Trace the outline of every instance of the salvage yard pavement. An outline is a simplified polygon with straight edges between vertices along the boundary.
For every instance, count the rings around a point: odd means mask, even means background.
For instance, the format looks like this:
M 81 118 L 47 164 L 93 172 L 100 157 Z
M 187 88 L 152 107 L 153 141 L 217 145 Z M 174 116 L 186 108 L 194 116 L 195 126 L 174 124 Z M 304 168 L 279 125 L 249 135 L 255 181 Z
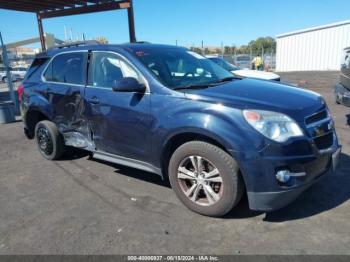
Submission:
M 27 140 L 23 133 L 23 124 L 19 122 L 0 126 L 0 254 L 218 254 L 350 254 L 350 128 L 346 123 L 350 109 L 334 103 L 333 86 L 337 81 L 339 76 L 338 72 L 281 73 L 282 80 L 309 88 L 321 94 L 326 99 L 334 118 L 340 142 L 343 146 L 343 152 L 337 172 L 322 179 L 299 197 L 296 201 L 281 210 L 270 213 L 249 211 L 246 198 L 231 212 L 223 218 L 209 218 L 194 213 L 186 209 L 175 196 L 172 191 L 157 175 L 92 159 L 85 151 L 74 150 L 59 161 L 47 161 L 42 158 L 33 140 Z

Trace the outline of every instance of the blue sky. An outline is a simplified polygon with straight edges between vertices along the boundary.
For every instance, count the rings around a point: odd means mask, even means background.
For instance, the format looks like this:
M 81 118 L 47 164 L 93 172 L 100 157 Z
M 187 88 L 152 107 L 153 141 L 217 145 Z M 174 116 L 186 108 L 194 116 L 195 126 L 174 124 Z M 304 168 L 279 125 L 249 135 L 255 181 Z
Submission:
M 275 0 L 251 0 L 247 1 L 239 0 L 134 0 L 134 8 L 137 39 L 158 43 L 175 44 L 176 39 L 180 45 L 188 46 L 194 44 L 198 47 L 203 39 L 205 45 L 214 46 L 219 46 L 222 40 L 227 46 L 232 44 L 239 45 L 244 44 L 260 36 L 270 36 L 274 37 L 278 34 L 296 30 L 350 19 L 350 0 L 291 0 L 287 1 Z M 127 12 L 123 10 L 48 19 L 44 21 L 44 32 L 54 33 L 57 38 L 64 39 L 64 26 L 71 28 L 74 36 L 84 33 L 89 38 L 104 36 L 108 38 L 110 43 L 128 42 L 128 35 Z M 38 36 L 38 30 L 34 14 L 21 12 L 9 11 L 0 9 L 0 28 L 6 43 Z

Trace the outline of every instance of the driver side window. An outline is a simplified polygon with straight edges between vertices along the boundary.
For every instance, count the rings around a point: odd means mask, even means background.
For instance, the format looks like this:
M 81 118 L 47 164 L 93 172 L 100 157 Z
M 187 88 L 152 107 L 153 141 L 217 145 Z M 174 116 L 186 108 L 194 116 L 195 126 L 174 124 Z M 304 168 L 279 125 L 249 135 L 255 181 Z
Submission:
M 92 59 L 92 65 L 89 71 L 89 85 L 96 87 L 112 88 L 114 82 L 122 78 L 127 77 L 132 77 L 140 81 L 140 77 L 136 71 L 127 63 L 119 56 L 113 53 L 103 52 L 93 52 Z

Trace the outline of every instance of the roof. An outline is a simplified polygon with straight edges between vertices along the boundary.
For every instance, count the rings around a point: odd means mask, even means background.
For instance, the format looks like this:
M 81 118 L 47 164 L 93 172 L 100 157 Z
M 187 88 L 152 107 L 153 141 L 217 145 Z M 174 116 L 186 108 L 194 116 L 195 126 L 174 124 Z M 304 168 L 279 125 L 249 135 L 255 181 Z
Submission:
M 119 9 L 130 8 L 130 0 L 103 0 L 105 1 L 97 0 L 44 0 L 46 1 L 38 0 L 0 0 L 0 8 L 13 10 L 37 13 L 41 18 L 47 18 L 63 16 L 78 14 L 83 13 L 88 13 Z
M 338 22 L 314 27 L 309 28 L 295 31 L 290 32 L 277 35 L 276 37 L 279 38 L 285 37 L 287 36 L 299 34 L 314 31 L 321 30 L 329 28 L 336 27 L 344 25 L 350 24 L 350 20 L 346 20 L 344 21 Z

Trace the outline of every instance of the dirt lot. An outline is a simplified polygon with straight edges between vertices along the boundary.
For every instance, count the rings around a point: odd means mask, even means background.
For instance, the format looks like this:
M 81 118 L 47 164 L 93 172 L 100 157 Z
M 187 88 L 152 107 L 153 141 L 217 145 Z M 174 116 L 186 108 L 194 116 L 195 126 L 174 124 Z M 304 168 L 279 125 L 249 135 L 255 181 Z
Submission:
M 307 191 L 291 205 L 279 211 L 268 214 L 248 211 L 246 199 L 225 218 L 217 219 L 200 216 L 186 209 L 176 198 L 171 189 L 164 185 L 158 176 L 133 169 L 92 160 L 83 152 L 77 151 L 56 162 L 45 161 L 39 154 L 33 141 L 25 140 L 20 122 L 0 126 L 0 254 L 175 254 L 350 254 L 350 134 L 350 127 L 346 125 L 346 115 L 350 113 L 349 108 L 334 105 L 332 86 L 338 79 L 338 72 L 322 73 L 312 72 L 281 74 L 283 80 L 309 87 L 325 97 L 334 115 L 340 141 L 343 145 L 343 152 L 340 166 L 335 174 L 324 178 Z

